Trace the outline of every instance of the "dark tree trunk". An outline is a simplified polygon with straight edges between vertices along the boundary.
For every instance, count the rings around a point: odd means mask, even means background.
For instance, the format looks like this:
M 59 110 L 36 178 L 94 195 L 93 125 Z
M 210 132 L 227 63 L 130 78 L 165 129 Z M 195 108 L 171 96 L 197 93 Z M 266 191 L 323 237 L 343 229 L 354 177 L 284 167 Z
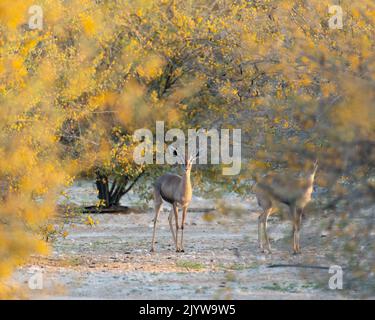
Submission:
M 98 197 L 102 202 L 104 208 L 118 207 L 120 203 L 121 198 L 128 192 L 129 192 L 138 180 L 143 174 L 143 172 L 138 175 L 134 180 L 129 180 L 129 178 L 125 177 L 114 179 L 110 187 L 109 179 L 108 176 L 104 175 L 98 171 L 96 173 L 96 185 L 98 192 Z

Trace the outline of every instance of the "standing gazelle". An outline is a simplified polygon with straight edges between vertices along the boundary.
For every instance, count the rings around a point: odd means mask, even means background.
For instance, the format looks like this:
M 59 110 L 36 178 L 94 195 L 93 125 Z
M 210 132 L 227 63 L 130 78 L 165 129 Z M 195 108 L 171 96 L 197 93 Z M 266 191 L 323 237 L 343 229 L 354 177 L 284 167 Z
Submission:
M 157 220 L 160 212 L 162 208 L 163 200 L 169 203 L 173 206 L 173 212 L 175 219 L 175 232 L 173 228 L 173 216 L 171 211 L 168 218 L 171 232 L 176 248 L 176 252 L 184 252 L 183 240 L 184 230 L 184 226 L 188 207 L 192 198 L 192 188 L 190 176 L 191 171 L 194 160 L 197 158 L 198 154 L 192 157 L 183 159 L 184 165 L 184 174 L 181 176 L 175 174 L 167 173 L 157 179 L 154 185 L 154 198 L 155 212 L 153 232 L 151 251 L 152 253 L 154 250 L 155 236 Z M 179 226 L 178 211 L 179 206 L 182 208 L 182 218 L 181 223 Z M 178 238 L 180 228 L 181 230 L 181 239 L 179 245 Z
M 294 254 L 300 253 L 300 232 L 303 210 L 307 204 L 311 201 L 311 196 L 316 172 L 318 166 L 316 160 L 312 169 L 304 178 L 295 178 L 288 174 L 269 174 L 256 183 L 255 188 L 255 192 L 259 205 L 263 210 L 259 217 L 258 226 L 258 238 L 259 246 L 263 251 L 263 241 L 262 232 L 265 238 L 268 251 L 271 252 L 270 244 L 267 232 L 267 219 L 272 214 L 272 210 L 274 206 L 274 200 L 286 204 L 290 210 L 290 217 L 293 223 L 293 250 Z

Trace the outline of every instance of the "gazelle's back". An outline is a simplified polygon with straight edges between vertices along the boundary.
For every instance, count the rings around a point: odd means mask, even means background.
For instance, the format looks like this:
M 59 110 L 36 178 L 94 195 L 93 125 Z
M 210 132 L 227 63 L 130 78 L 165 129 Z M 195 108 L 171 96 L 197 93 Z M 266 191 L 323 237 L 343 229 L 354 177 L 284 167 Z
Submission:
M 172 203 L 176 201 L 176 191 L 182 180 L 181 176 L 175 174 L 167 173 L 157 179 L 154 185 L 155 191 L 159 192 L 163 200 L 168 202 L 169 203 L 174 204 Z
M 269 174 L 256 184 L 256 194 L 260 197 L 269 197 L 288 205 L 296 203 L 300 201 L 303 202 L 309 202 L 311 194 L 313 181 L 308 180 L 304 177 L 296 177 L 289 174 Z

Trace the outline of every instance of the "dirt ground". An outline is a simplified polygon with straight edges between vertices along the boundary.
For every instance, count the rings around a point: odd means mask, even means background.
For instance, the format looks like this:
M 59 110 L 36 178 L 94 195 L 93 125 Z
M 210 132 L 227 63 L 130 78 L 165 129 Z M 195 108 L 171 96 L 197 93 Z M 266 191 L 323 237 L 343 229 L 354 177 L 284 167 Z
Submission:
M 156 253 L 150 253 L 153 214 L 151 210 L 141 214 L 108 214 L 94 216 L 100 223 L 93 227 L 80 223 L 69 228 L 69 237 L 54 242 L 52 254 L 48 257 L 34 257 L 29 264 L 19 269 L 14 276 L 14 281 L 23 288 L 31 299 L 284 299 L 341 299 L 340 291 L 330 290 L 328 284 L 330 275 L 326 269 L 287 267 L 268 268 L 272 264 L 298 264 L 320 266 L 329 266 L 333 263 L 326 259 L 327 247 L 324 235 L 316 228 L 318 221 L 314 218 L 305 220 L 302 230 L 302 254 L 297 256 L 291 255 L 291 222 L 282 221 L 276 216 L 271 218 L 269 224 L 269 233 L 272 239 L 273 254 L 262 254 L 257 246 L 257 219 L 259 210 L 253 198 L 245 204 L 249 209 L 247 214 L 222 216 L 216 213 L 213 221 L 207 221 L 202 212 L 189 212 L 185 232 L 185 253 L 176 253 L 168 225 L 168 206 L 160 216 L 157 232 Z M 42 289 L 29 290 L 29 279 L 36 273 L 42 274 L 43 284 Z

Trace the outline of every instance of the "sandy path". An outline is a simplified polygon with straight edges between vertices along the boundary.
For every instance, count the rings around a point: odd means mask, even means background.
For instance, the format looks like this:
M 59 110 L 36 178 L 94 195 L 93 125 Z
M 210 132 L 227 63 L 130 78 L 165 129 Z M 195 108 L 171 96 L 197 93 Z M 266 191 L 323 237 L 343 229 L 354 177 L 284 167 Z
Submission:
M 316 224 L 312 218 L 303 224 L 302 242 L 303 254 L 298 256 L 291 256 L 291 224 L 287 221 L 280 221 L 275 217 L 271 217 L 269 232 L 273 241 L 274 254 L 270 255 L 261 254 L 257 247 L 257 210 L 255 206 L 247 215 L 218 217 L 210 222 L 203 218 L 203 214 L 192 212 L 188 214 L 185 236 L 185 253 L 176 253 L 172 244 L 166 213 L 161 214 L 157 236 L 156 253 L 149 253 L 153 213 L 122 215 L 100 215 L 96 217 L 99 221 L 99 226 L 93 227 L 79 224 L 72 228 L 68 237 L 55 243 L 53 253 L 49 258 L 35 257 L 30 264 L 18 270 L 14 278 L 28 293 L 31 298 L 104 299 L 213 299 L 217 298 L 252 299 L 331 299 L 340 298 L 339 291 L 328 290 L 328 280 L 330 276 L 327 270 L 288 268 L 267 268 L 271 264 L 294 264 L 331 265 L 324 257 L 324 239 L 312 228 Z M 36 266 L 43 272 L 43 290 L 28 290 L 28 280 Z

